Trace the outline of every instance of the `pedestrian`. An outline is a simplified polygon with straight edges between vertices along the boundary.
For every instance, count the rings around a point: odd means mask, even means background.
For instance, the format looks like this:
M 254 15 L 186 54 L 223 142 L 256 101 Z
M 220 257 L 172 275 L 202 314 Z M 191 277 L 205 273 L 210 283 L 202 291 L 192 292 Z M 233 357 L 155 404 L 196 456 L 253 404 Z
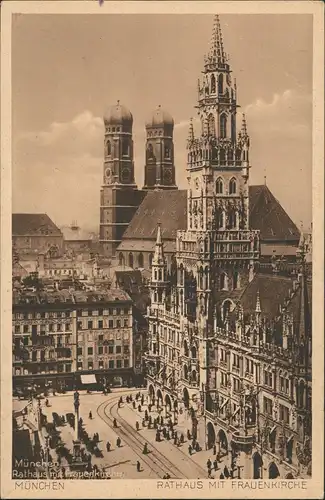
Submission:
M 129 396 L 126 396 L 126 402 L 129 403 Z
M 145 419 L 142 419 L 142 427 L 145 427 Z
M 170 435 L 169 431 L 166 431 L 166 439 L 169 440 L 170 440 Z
M 160 425 L 163 426 L 164 425 L 164 421 L 162 416 L 161 415 L 160 421 Z
M 152 405 L 150 404 L 149 403 L 148 408 L 149 412 L 151 412 Z
M 196 452 L 198 452 L 202 450 L 202 449 L 197 441 L 196 444 L 195 448 Z
M 141 406 L 139 403 L 138 407 L 138 411 L 141 412 Z
M 212 463 L 210 459 L 208 459 L 207 462 L 207 469 L 211 469 L 211 467 Z
M 89 411 L 89 419 L 90 419 L 94 418 L 92 417 L 92 413 L 93 412 Z
M 189 430 L 187 430 L 187 439 L 190 440 L 191 440 L 191 434 Z
M 184 434 L 182 433 L 180 437 L 180 441 L 183 445 L 184 441 Z
M 177 445 L 177 436 L 178 435 L 174 434 L 174 445 Z
M 149 423 L 151 426 L 152 422 L 152 417 L 150 414 L 149 419 Z
M 148 420 L 149 418 L 148 414 L 148 410 L 145 410 L 145 420 Z
M 113 420 L 113 427 L 116 428 L 117 428 L 117 422 L 115 417 Z
M 216 446 L 214 443 L 213 450 L 213 455 L 216 455 Z
M 190 457 L 192 454 L 192 447 L 190 444 L 188 448 L 189 453 Z
M 147 453 L 148 455 L 148 446 L 146 442 L 143 449 L 143 452 L 142 453 L 146 455 Z
M 134 400 L 132 404 L 133 404 L 133 408 L 134 410 L 136 408 L 136 404 Z
M 218 470 L 218 462 L 215 458 L 213 465 L 214 465 L 214 469 L 217 470 Z
M 157 430 L 156 435 L 156 439 L 155 437 L 156 442 L 160 442 L 161 441 L 160 434 L 159 430 Z
M 137 420 L 136 425 L 136 430 L 139 431 L 139 424 Z
M 107 441 L 106 448 L 109 453 L 111 446 L 109 441 Z
M 144 397 L 142 394 L 141 400 L 141 404 L 143 407 L 144 403 Z
M 118 448 L 119 447 L 121 446 L 121 439 L 118 437 L 116 443 Z
M 224 467 L 224 469 L 223 473 L 225 478 L 228 479 L 230 475 L 229 470 L 226 464 Z
M 137 470 L 137 472 L 140 472 L 141 468 L 140 462 L 138 460 L 136 464 Z
M 221 471 L 220 475 L 220 479 L 223 480 L 225 479 L 224 475 Z

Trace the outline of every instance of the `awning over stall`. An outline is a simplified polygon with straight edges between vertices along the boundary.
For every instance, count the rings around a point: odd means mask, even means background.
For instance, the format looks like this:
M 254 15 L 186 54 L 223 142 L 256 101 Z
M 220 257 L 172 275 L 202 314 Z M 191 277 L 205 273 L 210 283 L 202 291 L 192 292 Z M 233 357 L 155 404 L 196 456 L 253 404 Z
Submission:
M 90 384 L 97 384 L 96 376 L 93 374 L 88 374 L 84 375 L 81 375 L 81 383 L 85 385 Z

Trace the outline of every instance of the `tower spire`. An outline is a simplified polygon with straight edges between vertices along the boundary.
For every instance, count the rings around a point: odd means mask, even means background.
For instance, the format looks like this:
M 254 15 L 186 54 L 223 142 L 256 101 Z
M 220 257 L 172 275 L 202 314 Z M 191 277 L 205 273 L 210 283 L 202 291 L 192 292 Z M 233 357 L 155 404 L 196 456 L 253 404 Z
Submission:
M 261 312 L 260 295 L 259 291 L 258 289 L 257 294 L 256 305 L 255 312 L 260 314 Z
M 158 224 L 157 233 L 154 256 L 153 263 L 158 264 L 164 264 L 164 255 L 162 238 L 161 229 L 161 223 L 159 222 Z
M 227 63 L 227 59 L 226 55 L 224 51 L 222 34 L 219 16 L 215 14 L 214 19 L 211 41 L 210 47 L 207 59 L 208 64 L 214 64 L 218 66 L 222 66 Z
M 243 112 L 242 118 L 242 122 L 241 133 L 242 137 L 246 137 L 248 136 L 247 129 L 246 117 L 244 113 Z

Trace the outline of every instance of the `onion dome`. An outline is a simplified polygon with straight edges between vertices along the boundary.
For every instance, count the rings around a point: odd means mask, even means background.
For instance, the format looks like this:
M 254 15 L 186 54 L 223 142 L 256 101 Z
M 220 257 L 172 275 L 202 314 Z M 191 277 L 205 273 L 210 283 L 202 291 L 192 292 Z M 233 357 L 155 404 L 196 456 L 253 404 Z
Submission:
M 105 124 L 110 125 L 133 125 L 133 118 L 132 114 L 127 107 L 121 105 L 119 101 L 117 101 L 117 104 L 108 107 L 104 114 L 104 120 Z
M 174 121 L 171 115 L 166 111 L 162 109 L 160 105 L 159 105 L 157 109 L 155 110 L 147 121 L 146 123 L 146 127 L 166 127 L 164 126 L 173 127 L 174 125 Z

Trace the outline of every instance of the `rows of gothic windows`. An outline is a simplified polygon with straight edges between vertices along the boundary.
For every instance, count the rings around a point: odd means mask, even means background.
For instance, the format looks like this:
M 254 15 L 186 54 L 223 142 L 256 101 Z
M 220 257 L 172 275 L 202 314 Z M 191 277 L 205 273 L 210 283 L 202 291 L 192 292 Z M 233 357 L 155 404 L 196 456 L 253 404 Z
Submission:
M 218 94 L 223 94 L 224 92 L 224 77 L 222 73 L 220 73 L 217 80 L 218 80 Z M 212 94 L 216 93 L 216 84 L 217 84 L 215 75 L 213 74 L 211 75 L 210 84 L 210 90 Z M 209 91 L 208 86 L 208 79 L 207 81 L 207 86 L 206 90 Z
M 222 290 L 239 289 L 240 287 L 240 275 L 238 271 L 234 271 L 230 277 L 226 272 L 221 273 L 220 275 L 219 282 L 219 286 L 220 290 Z
M 224 182 L 220 176 L 216 181 L 216 193 L 219 194 L 224 194 Z M 229 182 L 229 194 L 236 194 L 237 190 L 237 183 L 235 178 L 232 178 Z
M 144 268 L 144 256 L 142 252 L 141 252 L 137 255 L 136 260 L 136 264 L 138 268 Z M 132 268 L 134 267 L 135 260 L 132 252 L 130 252 L 127 257 L 127 265 Z M 126 263 L 124 254 L 121 251 L 119 254 L 119 265 L 123 267 Z M 153 253 L 149 254 L 149 264 L 151 268 L 151 266 L 153 257 Z
M 231 210 L 229 211 L 227 221 L 226 220 L 226 215 L 224 211 L 222 210 L 218 210 L 216 214 L 216 223 L 217 229 L 237 229 L 238 227 L 238 215 L 236 211 L 235 210 Z
M 130 144 L 128 139 L 124 139 L 122 143 L 122 155 L 125 156 L 130 156 Z M 111 156 L 112 154 L 112 145 L 110 141 L 109 140 L 106 142 L 106 146 L 105 151 L 106 156 Z

